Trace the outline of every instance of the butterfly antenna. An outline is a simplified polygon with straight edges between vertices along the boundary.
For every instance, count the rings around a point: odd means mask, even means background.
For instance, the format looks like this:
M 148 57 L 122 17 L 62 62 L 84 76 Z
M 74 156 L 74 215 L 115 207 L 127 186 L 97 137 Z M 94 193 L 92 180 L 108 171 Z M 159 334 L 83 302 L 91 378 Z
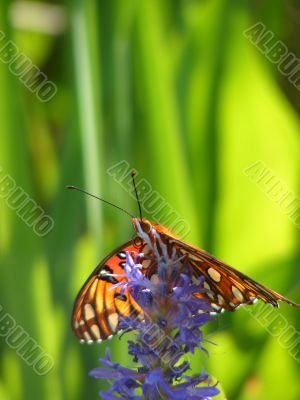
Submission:
M 114 207 L 114 208 L 118 209 L 122 211 L 128 215 L 132 218 L 134 218 L 134 216 L 124 209 L 108 201 L 101 198 L 86 191 L 78 187 L 71 185 L 67 185 L 66 188 L 69 189 L 79 191 L 83 193 L 99 200 Z
M 143 219 L 142 216 L 142 212 L 140 203 L 137 190 L 136 188 L 135 179 L 136 172 L 134 171 L 132 171 L 131 175 L 132 179 L 135 192 L 136 198 L 138 204 L 140 217 L 142 222 Z

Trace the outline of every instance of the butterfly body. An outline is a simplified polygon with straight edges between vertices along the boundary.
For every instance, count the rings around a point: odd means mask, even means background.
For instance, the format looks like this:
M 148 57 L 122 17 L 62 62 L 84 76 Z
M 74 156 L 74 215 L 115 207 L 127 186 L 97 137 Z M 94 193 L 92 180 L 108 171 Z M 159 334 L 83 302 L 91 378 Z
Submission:
M 113 286 L 118 283 L 127 280 L 124 273 L 124 269 L 127 251 L 133 258 L 140 256 L 138 261 L 142 266 L 142 271 L 149 279 L 156 272 L 157 264 L 157 257 L 163 257 L 166 250 L 170 256 L 175 252 L 188 263 L 193 272 L 193 276 L 197 277 L 203 275 L 205 279 L 204 286 L 208 292 L 196 295 L 203 297 L 210 302 L 217 313 L 224 310 L 233 311 L 241 305 L 253 304 L 258 298 L 278 308 L 278 301 L 283 301 L 299 309 L 299 305 L 260 284 L 249 277 L 219 260 L 201 249 L 180 240 L 163 225 L 153 224 L 145 219 L 133 218 L 133 224 L 137 234 L 138 241 L 129 241 L 118 248 L 103 260 L 96 268 L 82 287 L 75 301 L 72 318 L 72 328 L 76 336 L 83 342 L 91 343 L 103 340 L 112 336 L 118 329 L 119 316 L 135 315 L 143 319 L 143 311 L 130 294 L 127 288 L 123 292 L 119 286 Z M 157 254 L 152 254 L 154 249 Z

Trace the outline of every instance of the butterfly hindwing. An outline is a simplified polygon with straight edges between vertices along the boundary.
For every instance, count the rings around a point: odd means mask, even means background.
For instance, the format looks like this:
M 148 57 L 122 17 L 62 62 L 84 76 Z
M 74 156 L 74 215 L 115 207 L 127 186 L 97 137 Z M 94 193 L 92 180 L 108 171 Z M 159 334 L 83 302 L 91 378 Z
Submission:
M 253 304 L 257 298 L 278 308 L 278 301 L 283 301 L 291 305 L 296 308 L 300 309 L 300 305 L 297 304 L 283 296 L 259 283 L 241 272 L 229 266 L 203 250 L 171 237 L 169 240 L 176 246 L 178 252 L 183 255 L 187 255 L 195 276 L 203 275 L 205 278 L 204 286 L 209 290 L 205 296 L 212 304 L 217 311 L 224 309 L 229 311 L 233 311 L 240 305 Z
M 136 247 L 130 240 L 114 251 L 99 264 L 87 280 L 80 291 L 75 301 L 72 318 L 72 328 L 75 334 L 81 341 L 91 343 L 95 341 L 99 342 L 107 338 L 116 333 L 119 320 L 119 316 L 136 315 L 143 315 L 142 310 L 129 293 L 127 287 L 124 291 L 120 286 L 112 288 L 117 283 L 128 280 L 124 276 L 124 268 L 127 250 L 133 256 L 142 250 Z
M 118 324 L 121 316 L 131 315 L 140 319 L 144 319 L 144 312 L 131 296 L 127 287 L 113 286 L 127 281 L 124 270 L 127 252 L 133 257 L 141 253 L 139 261 L 142 265 L 141 271 L 149 278 L 157 272 L 157 259 L 152 253 L 151 247 L 140 239 L 138 243 L 129 241 L 118 248 L 103 260 L 96 268 L 84 284 L 75 301 L 72 318 L 72 328 L 76 336 L 83 342 L 91 343 L 97 341 L 99 342 L 110 337 L 118 331 Z M 178 255 L 184 257 L 192 269 L 195 277 L 204 276 L 204 287 L 208 290 L 204 293 L 194 295 L 203 298 L 209 301 L 214 309 L 218 312 L 224 310 L 233 311 L 240 305 L 253 304 L 255 300 L 259 299 L 278 308 L 278 301 L 283 301 L 299 309 L 299 305 L 262 285 L 249 277 L 219 260 L 203 250 L 180 240 L 165 227 L 161 225 L 155 225 L 155 229 L 171 256 L 175 249 Z M 144 240 L 150 242 L 149 229 L 150 223 L 143 220 L 145 227 L 144 234 L 149 237 Z M 158 251 L 163 257 L 163 251 L 155 241 Z M 137 233 L 140 228 L 136 219 Z

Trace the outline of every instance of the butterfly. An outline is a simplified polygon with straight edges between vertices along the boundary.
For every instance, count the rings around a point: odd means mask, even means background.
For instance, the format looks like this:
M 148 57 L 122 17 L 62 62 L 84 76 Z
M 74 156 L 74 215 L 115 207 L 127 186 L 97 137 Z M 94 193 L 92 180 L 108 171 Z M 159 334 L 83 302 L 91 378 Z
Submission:
M 111 253 L 99 264 L 86 281 L 75 300 L 72 317 L 72 328 L 76 336 L 80 341 L 89 343 L 100 342 L 114 335 L 118 330 L 118 323 L 121 316 L 133 315 L 142 318 L 143 311 L 130 294 L 127 288 L 123 291 L 115 284 L 125 281 L 124 272 L 125 261 L 127 252 L 133 257 L 141 254 L 139 261 L 142 266 L 142 272 L 148 277 L 155 272 L 157 265 L 151 249 L 143 238 L 148 237 L 155 231 L 170 253 L 175 249 L 178 255 L 184 257 L 191 267 L 195 277 L 204 276 L 204 287 L 208 290 L 203 293 L 194 296 L 206 298 L 217 313 L 224 310 L 235 311 L 239 306 L 252 304 L 259 299 L 278 308 L 278 301 L 283 301 L 300 310 L 300 306 L 292 301 L 259 283 L 237 270 L 233 268 L 201 249 L 179 239 L 163 225 L 154 224 L 142 217 L 138 218 L 133 217 L 132 220 L 137 236 L 136 240 L 126 242 Z

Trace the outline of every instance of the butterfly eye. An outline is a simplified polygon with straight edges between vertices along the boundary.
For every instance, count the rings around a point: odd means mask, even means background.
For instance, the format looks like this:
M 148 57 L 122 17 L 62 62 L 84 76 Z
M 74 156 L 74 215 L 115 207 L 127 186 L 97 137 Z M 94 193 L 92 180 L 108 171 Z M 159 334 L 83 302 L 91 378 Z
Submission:
M 141 223 L 141 227 L 144 233 L 145 232 L 147 234 L 149 234 L 151 230 L 151 225 L 148 221 L 144 221 Z

